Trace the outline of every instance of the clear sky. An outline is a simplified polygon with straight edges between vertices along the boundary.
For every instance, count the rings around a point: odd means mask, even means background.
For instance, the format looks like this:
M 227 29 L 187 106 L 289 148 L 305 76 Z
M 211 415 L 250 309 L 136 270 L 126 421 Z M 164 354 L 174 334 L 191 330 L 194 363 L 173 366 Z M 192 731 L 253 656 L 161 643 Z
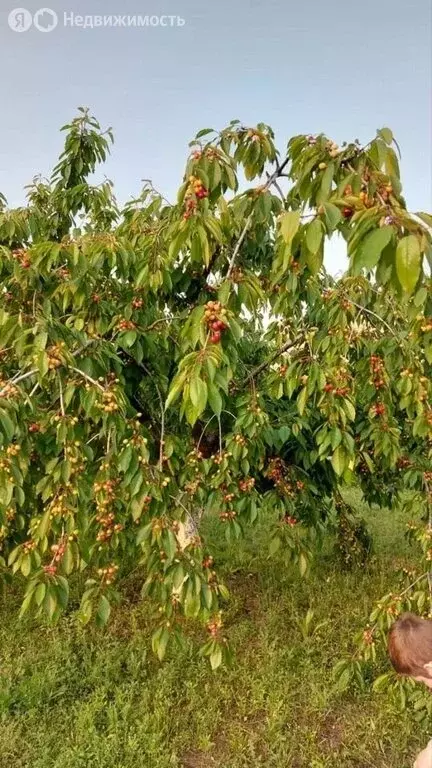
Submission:
M 75 114 L 77 105 L 89 106 L 104 126 L 113 125 L 116 142 L 105 172 L 115 183 L 117 195 L 122 202 L 139 191 L 141 178 L 148 178 L 171 199 L 180 182 L 188 141 L 200 127 L 222 127 L 233 117 L 251 124 L 261 120 L 273 126 L 282 152 L 289 137 L 299 132 L 325 132 L 339 142 L 356 138 L 366 142 L 383 124 L 392 128 L 402 148 L 404 189 L 411 210 L 431 209 L 431 0 L 326 0 L 258 0 L 220 0 L 212 3 L 196 0 L 89 0 L 70 3 L 44 0 L 60 16 L 57 28 L 46 34 L 33 28 L 17 34 L 8 27 L 8 14 L 20 3 L 0 0 L 0 61 L 2 104 L 0 123 L 0 187 L 12 205 L 24 202 L 23 187 L 37 172 L 49 173 L 63 140 L 57 129 Z M 186 20 L 183 27 L 127 27 L 72 28 L 63 26 L 63 12 L 84 15 L 147 15 L 175 14 Z M 327 264 L 333 271 L 344 266 L 341 247 L 333 246 Z M 24 7 L 33 13 L 41 8 L 41 0 L 22 0 Z

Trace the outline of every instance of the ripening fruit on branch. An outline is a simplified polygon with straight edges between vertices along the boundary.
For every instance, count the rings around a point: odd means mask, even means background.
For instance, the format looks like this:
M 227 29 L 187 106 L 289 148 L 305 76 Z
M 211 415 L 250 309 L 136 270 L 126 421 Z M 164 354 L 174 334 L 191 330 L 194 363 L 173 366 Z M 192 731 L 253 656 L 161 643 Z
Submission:
M 206 324 L 210 333 L 210 342 L 213 344 L 220 343 L 222 336 L 222 334 L 228 327 L 226 323 L 227 315 L 226 309 L 222 305 L 220 301 L 210 301 L 206 303 L 203 318 L 203 320 Z

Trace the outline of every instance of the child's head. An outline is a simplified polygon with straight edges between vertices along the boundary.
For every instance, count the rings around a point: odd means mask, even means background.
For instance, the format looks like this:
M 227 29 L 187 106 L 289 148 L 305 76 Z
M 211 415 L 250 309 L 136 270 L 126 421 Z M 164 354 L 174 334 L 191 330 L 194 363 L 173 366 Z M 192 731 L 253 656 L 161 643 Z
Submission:
M 389 633 L 388 644 L 389 655 L 393 666 L 398 673 L 406 675 L 426 684 L 430 688 L 432 688 L 432 621 L 427 620 L 410 613 L 405 613 L 392 626 Z

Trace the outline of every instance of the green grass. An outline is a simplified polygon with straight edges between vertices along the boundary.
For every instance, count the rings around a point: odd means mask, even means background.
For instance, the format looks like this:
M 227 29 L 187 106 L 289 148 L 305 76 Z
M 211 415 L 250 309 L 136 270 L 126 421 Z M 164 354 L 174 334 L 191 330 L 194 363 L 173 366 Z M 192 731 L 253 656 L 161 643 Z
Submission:
M 406 552 L 401 517 L 384 509 L 365 513 L 375 536 L 376 554 L 369 569 L 341 574 L 329 555 L 322 557 L 310 578 L 305 580 L 283 568 L 277 559 L 268 560 L 266 528 L 255 530 L 241 546 L 220 548 L 220 562 L 235 571 L 229 582 L 232 594 L 227 620 L 236 655 L 235 667 L 213 674 L 191 646 L 159 665 L 149 650 L 149 624 L 146 605 L 131 597 L 129 603 L 116 611 L 110 627 L 104 632 L 77 627 L 71 616 L 54 628 L 42 627 L 29 620 L 19 624 L 8 600 L 0 609 L 0 768 L 240 768 L 318 768 L 339 767 L 408 768 L 426 735 L 419 733 L 410 712 L 396 713 L 385 697 L 369 694 L 339 694 L 334 687 L 331 668 L 349 649 L 353 634 L 361 627 L 374 600 L 386 590 L 392 561 Z M 305 637 L 301 624 L 309 607 L 315 612 L 311 632 Z M 210 531 L 216 539 L 221 529 L 211 524 Z

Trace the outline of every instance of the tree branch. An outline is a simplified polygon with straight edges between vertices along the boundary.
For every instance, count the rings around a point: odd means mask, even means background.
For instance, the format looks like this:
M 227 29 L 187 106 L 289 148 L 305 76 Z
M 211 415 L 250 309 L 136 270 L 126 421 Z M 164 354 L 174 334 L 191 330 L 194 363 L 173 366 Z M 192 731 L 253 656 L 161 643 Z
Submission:
M 252 220 L 254 211 L 252 210 L 247 219 L 235 247 L 230 260 L 226 277 L 229 278 L 232 272 L 239 252 Z M 287 157 L 282 164 L 278 165 L 275 171 L 268 178 L 266 183 L 261 190 L 265 191 L 268 190 L 273 183 L 279 178 L 289 161 L 289 157 Z
M 266 361 L 262 363 L 254 369 L 252 371 L 247 377 L 246 381 L 251 379 L 255 379 L 259 375 L 267 368 L 281 355 L 296 345 L 296 342 L 290 341 L 286 343 L 278 350 Z
M 378 320 L 388 329 L 395 339 L 400 341 L 397 335 L 391 327 L 383 318 L 373 311 L 368 309 L 357 303 L 350 298 L 348 300 L 350 303 L 361 311 L 366 313 L 374 317 Z
M 103 392 L 105 391 L 103 386 L 97 381 L 81 370 L 75 367 L 71 366 L 70 369 L 76 373 L 81 376 L 90 383 L 95 386 L 101 391 Z

